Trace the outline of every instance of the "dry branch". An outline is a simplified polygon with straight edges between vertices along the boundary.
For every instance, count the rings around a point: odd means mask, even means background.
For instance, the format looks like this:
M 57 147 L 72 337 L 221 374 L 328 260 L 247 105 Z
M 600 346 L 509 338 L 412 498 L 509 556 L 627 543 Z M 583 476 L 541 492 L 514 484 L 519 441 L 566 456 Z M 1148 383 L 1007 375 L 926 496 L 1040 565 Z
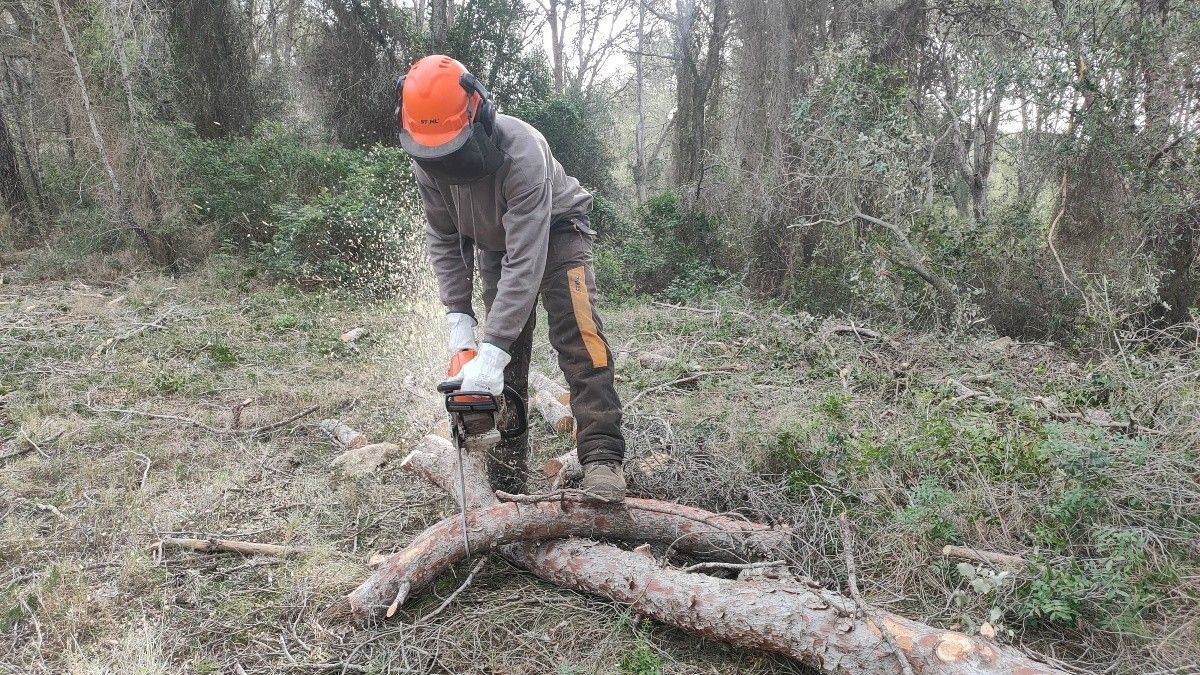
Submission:
M 1010 569 L 1016 571 L 1026 569 L 1029 565 L 1029 561 L 1019 556 L 975 549 L 969 547 L 950 545 L 945 545 L 942 550 L 942 556 L 947 557 L 981 563 L 992 567 Z
M 893 653 L 902 673 L 906 675 L 914 675 L 912 667 L 887 623 L 876 619 L 873 612 L 862 597 L 857 585 L 857 569 L 855 559 L 853 555 L 853 537 L 844 511 L 839 517 L 838 522 L 843 544 L 843 557 L 847 573 L 847 584 L 852 598 L 862 614 L 870 623 L 869 625 L 878 631 Z
M 219 429 L 193 418 L 179 415 L 152 413 L 133 409 L 99 408 L 84 406 L 87 410 L 97 413 L 132 415 L 156 419 L 163 419 L 187 424 L 217 435 L 254 437 L 286 426 L 317 411 L 319 406 L 313 405 L 297 413 L 275 422 L 247 429 Z
M 215 538 L 200 539 L 196 538 L 164 537 L 151 545 L 151 549 L 161 553 L 166 548 L 175 548 L 205 553 L 222 552 L 235 553 L 245 555 L 262 555 L 278 557 L 285 557 L 306 552 L 303 548 L 266 543 L 248 542 Z

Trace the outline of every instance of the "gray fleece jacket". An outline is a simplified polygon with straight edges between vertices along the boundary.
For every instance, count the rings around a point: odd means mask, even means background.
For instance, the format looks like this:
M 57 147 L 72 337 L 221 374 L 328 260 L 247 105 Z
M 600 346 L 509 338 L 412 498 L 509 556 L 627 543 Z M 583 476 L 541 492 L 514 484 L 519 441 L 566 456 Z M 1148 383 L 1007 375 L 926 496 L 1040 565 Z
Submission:
M 497 295 L 485 326 L 485 341 L 507 351 L 521 331 L 535 305 L 545 269 L 551 224 L 589 214 L 592 206 L 592 196 L 556 162 L 543 135 L 533 127 L 514 117 L 498 114 L 492 139 L 506 156 L 497 173 L 469 184 L 455 185 L 437 179 L 413 165 L 427 220 L 426 237 L 431 263 L 438 281 L 441 301 L 449 311 L 474 315 L 472 304 L 474 249 L 504 253 Z

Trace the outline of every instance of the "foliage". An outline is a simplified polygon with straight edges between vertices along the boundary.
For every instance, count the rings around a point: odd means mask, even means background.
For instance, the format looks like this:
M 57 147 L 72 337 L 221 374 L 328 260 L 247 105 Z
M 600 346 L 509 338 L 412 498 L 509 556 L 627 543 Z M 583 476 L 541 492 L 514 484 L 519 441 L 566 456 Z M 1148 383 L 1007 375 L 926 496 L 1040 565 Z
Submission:
M 588 102 L 568 94 L 552 96 L 546 99 L 529 101 L 513 109 L 511 114 L 532 125 L 544 135 L 555 157 L 562 165 L 567 174 L 576 178 L 586 187 L 601 194 L 608 194 L 612 189 L 612 171 L 615 160 L 600 131 L 600 126 L 606 123 L 600 110 Z
M 520 0 L 468 0 L 455 13 L 453 22 L 449 27 L 446 45 L 434 45 L 438 50 L 459 60 L 489 88 L 501 109 L 519 109 L 549 99 L 552 91 L 550 73 L 544 54 L 536 50 L 526 50 L 526 32 L 535 16 L 534 10 Z
M 688 205 L 676 193 L 664 193 L 650 199 L 637 211 L 635 220 L 613 217 L 611 211 L 602 207 L 599 230 L 608 248 L 600 267 L 615 289 L 641 293 L 663 293 L 666 297 L 677 300 L 686 299 L 713 287 L 725 278 L 716 268 L 712 258 L 716 247 L 716 219 Z
M 255 256 L 265 268 L 281 276 L 311 283 L 335 283 L 377 294 L 400 288 L 419 276 L 424 264 L 422 217 L 408 158 L 401 150 L 378 146 L 356 155 L 340 184 L 330 190 L 323 191 L 310 201 L 291 196 L 271 209 L 274 233 L 270 241 L 256 246 Z
M 361 158 L 361 153 L 337 148 L 310 145 L 299 135 L 274 127 L 244 139 L 203 139 L 185 136 L 177 141 L 177 154 L 187 177 L 187 193 L 196 219 L 215 226 L 221 241 L 240 250 L 248 250 L 252 244 L 270 240 L 274 235 L 275 227 L 271 221 L 272 210 L 281 203 L 292 199 L 308 200 L 338 184 L 350 174 L 352 165 Z

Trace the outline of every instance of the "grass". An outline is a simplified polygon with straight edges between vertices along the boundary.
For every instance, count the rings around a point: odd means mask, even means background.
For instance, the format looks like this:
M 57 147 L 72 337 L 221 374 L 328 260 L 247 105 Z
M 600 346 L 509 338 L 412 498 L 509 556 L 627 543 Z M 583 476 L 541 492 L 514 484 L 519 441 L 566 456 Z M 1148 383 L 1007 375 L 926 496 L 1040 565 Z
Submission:
M 218 256 L 185 277 L 172 278 L 123 266 L 75 281 L 46 274 L 51 265 L 34 257 L 6 272 L 0 295 L 0 440 L 40 446 L 0 465 L 0 672 L 247 673 L 297 672 L 345 662 L 377 672 L 632 673 L 800 673 L 777 658 L 701 642 L 601 600 L 556 589 L 493 560 L 456 603 L 427 625 L 411 625 L 460 583 L 450 576 L 403 610 L 403 619 L 369 626 L 347 625 L 328 611 L 365 576 L 368 554 L 401 546 L 427 525 L 453 512 L 452 504 L 393 467 L 363 478 L 339 477 L 327 465 L 337 451 L 314 425 L 320 417 L 341 417 L 373 439 L 405 444 L 441 418 L 427 398 L 444 364 L 442 313 L 427 285 L 389 301 L 369 303 L 336 293 L 307 293 L 268 283 L 236 260 Z M 667 370 L 644 368 L 633 357 L 617 373 L 623 399 L 684 376 L 692 367 L 721 373 L 648 392 L 626 411 L 631 483 L 641 493 L 794 525 L 804 546 L 792 565 L 833 588 L 844 581 L 835 517 L 846 510 L 857 534 L 861 585 L 868 598 L 904 615 L 974 633 L 990 623 L 1001 638 L 1088 668 L 1100 664 L 1131 673 L 1200 660 L 1197 569 L 1200 511 L 1195 476 L 1199 384 L 1194 353 L 1129 342 L 1124 353 L 1079 364 L 1058 348 L 1035 345 L 994 346 L 989 336 L 941 336 L 886 329 L 896 349 L 828 332 L 829 320 L 779 314 L 733 293 L 717 293 L 689 310 L 632 302 L 605 312 L 610 338 L 619 352 L 674 347 Z M 309 554 L 286 560 L 151 551 L 147 545 L 164 533 L 223 536 L 304 546 Z M 319 413 L 258 439 L 221 436 L 174 421 L 112 411 L 129 410 L 193 417 L 219 429 L 230 423 L 232 405 L 249 398 L 242 425 L 259 426 L 317 404 Z M 946 542 L 1023 555 L 1041 571 L 1014 575 L 940 558 Z M 958 401 L 947 379 L 981 375 L 1000 402 Z M 1140 424 L 1132 430 L 1097 425 L 1070 414 L 1097 411 Z M 536 425 L 535 451 L 544 458 L 570 447 Z M 366 326 L 372 337 L 350 348 L 337 337 L 352 326 Z M 536 362 L 552 373 L 543 320 Z

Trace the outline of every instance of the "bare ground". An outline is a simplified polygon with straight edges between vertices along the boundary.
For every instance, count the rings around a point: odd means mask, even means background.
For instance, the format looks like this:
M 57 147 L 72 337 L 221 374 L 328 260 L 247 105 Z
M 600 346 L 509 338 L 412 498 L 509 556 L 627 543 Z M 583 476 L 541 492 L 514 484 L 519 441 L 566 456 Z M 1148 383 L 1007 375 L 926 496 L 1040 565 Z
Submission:
M 424 433 L 440 417 L 430 395 L 444 360 L 441 311 L 421 288 L 409 300 L 369 303 L 330 293 L 306 293 L 257 279 L 237 260 L 217 257 L 187 277 L 80 272 L 80 280 L 37 279 L 34 263 L 9 266 L 0 289 L 0 586 L 0 673 L 459 672 L 472 673 L 785 673 L 799 670 L 772 657 L 699 642 L 674 629 L 638 619 L 619 605 L 547 586 L 493 558 L 455 603 L 430 621 L 421 620 L 462 582 L 450 577 L 396 620 L 369 626 L 350 625 L 327 612 L 364 577 L 370 553 L 393 550 L 454 509 L 452 502 L 391 466 L 365 477 L 343 477 L 328 464 L 340 449 L 315 426 L 320 417 L 342 417 L 373 439 L 403 443 Z M 977 633 L 981 629 L 1081 668 L 1137 672 L 1200 663 L 1197 557 L 1200 500 L 1196 470 L 1200 391 L 1195 346 L 1129 341 L 1113 355 L 1080 365 L 1052 346 L 1015 344 L 989 337 L 893 333 L 884 341 L 831 329 L 850 322 L 783 314 L 732 295 L 675 307 L 645 303 L 609 308 L 607 325 L 616 349 L 633 353 L 619 373 L 631 444 L 633 485 L 644 494 L 796 525 L 800 534 L 795 567 L 835 588 L 845 583 L 835 517 L 846 510 L 859 537 L 858 565 L 868 599 L 912 618 Z M 288 560 L 154 550 L 150 544 L 165 535 L 225 537 L 305 547 L 305 554 Z M 1041 572 L 1016 575 L 941 559 L 946 542 L 1027 556 Z M 269 425 L 316 405 L 315 413 L 261 434 L 231 433 L 235 406 L 248 398 L 236 430 Z M 551 457 L 570 447 L 537 424 L 537 456 Z M 635 354 L 668 345 L 664 368 L 641 366 Z M 372 333 L 351 347 L 337 337 L 357 325 Z

